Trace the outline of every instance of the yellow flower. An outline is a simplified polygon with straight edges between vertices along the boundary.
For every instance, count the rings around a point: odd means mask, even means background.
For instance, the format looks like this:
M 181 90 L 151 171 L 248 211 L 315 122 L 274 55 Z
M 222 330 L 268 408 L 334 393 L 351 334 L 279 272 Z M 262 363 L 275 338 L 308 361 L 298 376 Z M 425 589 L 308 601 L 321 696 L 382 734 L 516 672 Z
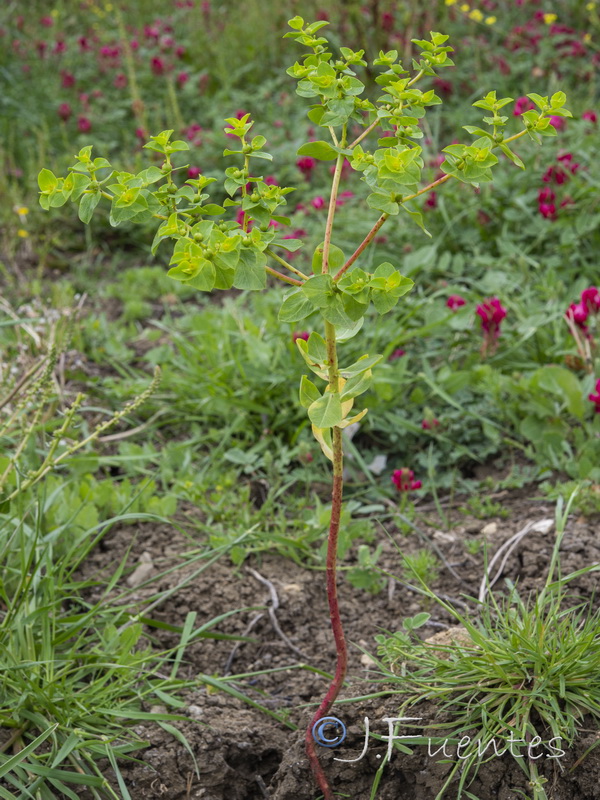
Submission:
M 591 11 L 593 11 L 595 7 L 595 3 L 593 2 L 589 2 L 586 6 L 586 10 Z
M 493 25 L 496 23 L 497 19 L 495 16 L 488 16 L 487 18 L 486 16 L 485 23 L 488 25 Z
M 483 14 L 479 9 L 474 9 L 469 13 L 469 17 L 473 20 L 479 22 L 483 21 Z
M 52 9 L 54 10 L 51 10 L 50 14 L 53 18 L 57 18 L 59 14 L 59 11 L 56 9 Z
M 445 4 L 448 6 L 450 6 L 454 5 L 457 1 L 458 0 L 445 0 Z
M 17 231 L 17 235 L 21 238 L 26 238 L 30 235 L 29 234 L 26 230 L 22 229 L 20 229 Z
M 553 13 L 544 13 L 543 17 L 545 24 L 549 25 L 553 23 L 558 19 L 557 14 Z
M 465 13 L 466 13 L 470 10 L 470 6 L 466 3 L 465 3 L 460 6 L 460 10 Z
M 29 212 L 28 208 L 24 206 L 16 206 L 14 209 L 16 214 L 21 217 L 25 217 Z
M 104 6 L 104 10 L 109 13 L 113 10 L 113 4 L 111 3 L 106 3 Z
M 585 43 L 589 43 L 591 41 L 592 37 L 590 33 L 588 32 L 584 34 L 583 39 L 583 40 Z

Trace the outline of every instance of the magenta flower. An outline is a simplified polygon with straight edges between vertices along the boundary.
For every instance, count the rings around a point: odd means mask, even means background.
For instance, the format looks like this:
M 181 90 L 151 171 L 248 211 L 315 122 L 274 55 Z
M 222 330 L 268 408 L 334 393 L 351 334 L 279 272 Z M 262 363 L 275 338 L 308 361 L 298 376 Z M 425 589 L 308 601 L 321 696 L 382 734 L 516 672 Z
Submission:
M 407 468 L 402 468 L 394 471 L 391 479 L 399 491 L 404 492 L 422 488 L 422 482 L 419 480 L 414 480 L 414 472 Z
M 552 220 L 556 219 L 556 208 L 554 203 L 540 203 L 538 207 L 539 212 L 544 218 Z
M 52 16 L 48 15 L 43 17 L 42 17 L 40 21 L 41 25 L 45 27 L 52 27 L 54 23 Z
M 325 204 L 325 199 L 321 196 L 316 196 L 311 202 L 312 206 L 317 210 L 323 208 Z
M 57 112 L 60 118 L 64 121 L 68 120 L 72 114 L 72 110 L 70 104 L 65 102 L 60 104 L 58 108 Z
M 589 311 L 589 313 L 597 313 L 600 309 L 600 292 L 597 287 L 591 286 L 581 292 L 581 305 Z
M 595 413 L 600 413 L 600 379 L 596 381 L 595 389 L 595 393 L 589 393 L 588 399 L 595 404 Z
M 388 361 L 394 361 L 402 357 L 406 354 L 405 350 L 401 348 L 396 348 L 390 355 L 388 359 Z
M 424 206 L 428 208 L 437 208 L 437 195 L 435 191 L 430 191 L 426 200 L 425 201 Z
M 61 70 L 60 74 L 61 76 L 61 84 L 63 88 L 72 88 L 75 84 L 75 76 L 71 73 L 65 70 Z
M 516 116 L 522 115 L 524 112 L 535 109 L 535 105 L 530 99 L 524 96 L 518 98 L 515 102 L 515 106 L 513 111 L 513 115 Z
M 316 161 L 314 158 L 306 156 L 299 159 L 296 163 L 296 165 L 306 178 L 309 178 L 313 171 L 316 166 Z
M 89 132 L 91 129 L 91 122 L 88 117 L 81 115 L 78 118 L 78 128 L 80 132 L 85 133 Z
M 179 86 L 182 87 L 186 84 L 189 79 L 189 73 L 185 71 L 179 72 L 176 79 Z
M 421 424 L 421 428 L 424 430 L 432 430 L 438 427 L 441 424 L 437 418 L 433 418 L 431 419 L 424 419 Z
M 498 339 L 502 320 L 506 317 L 507 312 L 498 298 L 494 297 L 486 301 L 476 307 L 476 313 L 481 319 L 481 326 L 488 342 L 488 344 L 493 343 Z
M 465 305 L 466 301 L 462 296 L 455 294 L 448 296 L 446 301 L 446 305 L 451 311 L 455 311 L 459 308 Z
M 152 74 L 159 76 L 165 73 L 165 64 L 164 60 L 157 56 L 153 56 L 150 63 Z
M 299 339 L 305 340 L 306 341 L 309 339 L 310 333 L 306 331 L 301 331 L 303 332 L 294 332 L 292 335 L 292 340 L 294 343 Z
M 187 172 L 188 178 L 192 179 L 196 179 L 201 173 L 201 171 L 199 167 L 195 166 L 190 166 Z
M 582 115 L 582 119 L 584 119 L 593 123 L 597 123 L 597 115 L 595 111 L 591 110 L 586 110 Z
M 583 301 L 576 304 L 572 303 L 567 310 L 565 316 L 570 319 L 579 327 L 583 330 L 587 330 L 586 322 L 589 315 L 589 311 L 587 306 Z
M 127 78 L 125 74 L 121 72 L 116 75 L 114 79 L 113 84 L 115 88 L 125 88 L 127 85 Z

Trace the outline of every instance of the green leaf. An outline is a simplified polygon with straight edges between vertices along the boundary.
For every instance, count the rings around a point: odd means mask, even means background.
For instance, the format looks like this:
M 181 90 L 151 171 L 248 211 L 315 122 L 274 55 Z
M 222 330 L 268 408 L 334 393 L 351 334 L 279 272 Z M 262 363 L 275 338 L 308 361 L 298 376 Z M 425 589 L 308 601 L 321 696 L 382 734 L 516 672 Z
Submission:
M 340 424 L 343 420 L 342 407 L 339 393 L 326 391 L 319 399 L 312 403 L 308 409 L 308 416 L 312 423 L 319 428 L 330 428 Z
M 301 378 L 299 393 L 299 397 L 300 403 L 303 407 L 308 409 L 312 404 L 316 402 L 321 398 L 321 394 L 316 386 L 304 375 Z
M 367 369 L 366 371 L 352 377 L 345 384 L 341 392 L 341 399 L 342 403 L 363 393 L 370 387 L 372 380 L 372 373 L 370 369 Z
M 90 222 L 92 215 L 100 200 L 101 196 L 100 192 L 93 193 L 87 193 L 82 196 L 79 207 L 79 217 L 82 222 L 86 224 Z
M 390 194 L 385 194 L 378 192 L 367 195 L 367 205 L 372 208 L 383 212 L 390 215 L 397 215 L 399 212 L 399 204 L 391 199 Z
M 334 244 L 330 244 L 328 262 L 329 272 L 336 272 L 342 267 L 345 262 L 345 256 L 342 250 Z M 323 251 L 324 243 L 320 243 L 314 251 L 312 262 L 312 269 L 314 274 L 317 275 L 322 273 L 323 265 Z
M 285 298 L 280 309 L 278 317 L 279 321 L 288 323 L 300 321 L 308 317 L 315 310 L 313 305 L 303 293 L 301 290 L 297 290 Z
M 525 165 L 519 156 L 515 153 L 504 143 L 500 143 L 499 147 L 504 154 L 517 166 L 525 170 Z
M 301 291 L 310 302 L 313 308 L 322 308 L 328 305 L 333 289 L 333 281 L 331 275 L 327 274 L 319 274 L 310 278 L 303 283 Z
M 304 22 L 303 18 L 299 16 L 296 16 L 287 22 L 288 26 L 295 30 L 300 30 L 304 27 Z
M 58 185 L 58 179 L 51 170 L 43 168 L 38 175 L 38 184 L 41 191 L 44 192 L 49 193 L 55 190 Z
M 323 337 L 318 332 L 312 332 L 307 342 L 307 354 L 313 359 L 315 363 L 324 364 L 327 359 L 327 346 Z
M 356 375 L 359 375 L 371 369 L 383 359 L 383 355 L 378 355 L 370 356 L 367 355 L 363 356 L 347 368 L 344 368 L 340 370 L 341 375 L 346 378 L 350 378 Z
M 241 250 L 233 284 L 234 288 L 249 290 L 260 290 L 266 288 L 266 272 L 264 268 L 267 260 L 263 253 L 258 253 L 254 250 Z
M 318 160 L 333 160 L 337 158 L 337 153 L 329 143 L 325 141 L 314 141 L 302 145 L 297 152 L 298 155 L 312 157 Z

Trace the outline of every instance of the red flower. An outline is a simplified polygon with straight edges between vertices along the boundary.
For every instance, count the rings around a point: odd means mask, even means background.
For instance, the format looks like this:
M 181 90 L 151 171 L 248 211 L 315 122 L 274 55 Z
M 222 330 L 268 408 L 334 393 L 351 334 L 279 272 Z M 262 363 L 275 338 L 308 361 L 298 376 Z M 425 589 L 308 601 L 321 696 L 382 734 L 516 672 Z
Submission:
M 91 122 L 88 117 L 81 115 L 78 118 L 78 128 L 80 132 L 85 133 L 89 132 L 91 129 Z
M 595 124 L 597 121 L 597 115 L 595 111 L 590 110 L 586 110 L 582 115 L 582 119 L 584 119 L 589 121 Z
M 75 84 L 75 78 L 73 74 L 65 70 L 61 70 L 60 74 L 61 76 L 61 84 L 63 88 L 72 88 Z
M 65 102 L 60 104 L 58 108 L 57 112 L 59 116 L 63 121 L 67 121 L 70 117 L 72 113 L 72 110 L 70 104 Z
M 152 72 L 153 74 L 158 76 L 164 74 L 165 70 L 165 65 L 164 60 L 157 56 L 152 57 L 150 64 Z
M 564 117 L 556 116 L 552 116 L 548 119 L 550 119 L 550 124 L 558 131 L 563 130 L 566 126 L 566 121 Z
M 201 171 L 199 167 L 195 166 L 189 166 L 187 174 L 189 179 L 196 179 L 201 173 Z
M 589 308 L 582 298 L 582 302 L 576 304 L 574 303 L 570 305 L 565 315 L 575 323 L 579 327 L 583 330 L 587 329 L 586 323 L 589 313 Z
M 189 73 L 182 71 L 177 76 L 176 80 L 180 87 L 183 87 L 185 84 L 189 79 Z
M 451 311 L 455 311 L 459 308 L 465 305 L 466 301 L 463 297 L 459 295 L 453 294 L 448 297 L 446 301 L 446 305 Z
M 476 313 L 481 319 L 482 328 L 485 333 L 490 335 L 493 339 L 497 339 L 500 333 L 500 327 L 502 320 L 506 317 L 507 313 L 506 309 L 502 306 L 498 298 L 494 297 L 477 306 Z
M 515 102 L 515 106 L 513 112 L 513 116 L 518 116 L 522 114 L 527 111 L 535 109 L 535 105 L 530 99 L 524 96 L 518 98 Z
M 591 286 L 581 292 L 581 305 L 585 307 L 591 314 L 600 311 L 600 292 L 597 287 Z
M 407 491 L 420 489 L 422 487 L 422 483 L 420 480 L 414 481 L 414 472 L 407 468 L 402 468 L 394 471 L 391 479 L 399 491 Z
M 305 340 L 305 341 L 309 339 L 310 333 L 306 331 L 301 331 L 303 332 L 294 332 L 292 335 L 292 340 L 294 343 L 299 339 Z
M 296 162 L 296 166 L 298 167 L 305 177 L 309 177 L 316 166 L 316 160 L 311 157 L 302 157 Z
M 544 218 L 552 220 L 556 219 L 556 207 L 554 203 L 540 203 L 538 207 L 539 212 Z
M 127 76 L 123 73 L 118 73 L 114 79 L 113 84 L 115 88 L 125 88 L 127 85 Z
M 316 209 L 321 209 L 325 205 L 325 201 L 323 197 L 321 196 L 316 196 L 311 202 L 312 206 Z
M 436 418 L 429 419 L 431 420 L 425 419 L 422 421 L 421 426 L 423 430 L 431 430 L 439 426 L 440 424 L 439 420 Z
M 405 350 L 401 348 L 396 348 L 390 355 L 388 359 L 388 361 L 394 361 L 404 356 L 406 352 Z

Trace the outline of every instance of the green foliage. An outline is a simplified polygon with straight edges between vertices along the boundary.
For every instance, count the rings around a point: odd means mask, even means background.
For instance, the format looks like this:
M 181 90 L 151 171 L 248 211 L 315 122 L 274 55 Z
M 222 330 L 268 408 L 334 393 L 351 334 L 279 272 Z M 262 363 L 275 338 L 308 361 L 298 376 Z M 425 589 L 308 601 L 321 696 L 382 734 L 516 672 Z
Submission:
M 588 606 L 569 603 L 568 583 L 582 571 L 555 580 L 559 549 L 569 509 L 563 514 L 560 504 L 557 510 L 557 537 L 545 587 L 536 596 L 522 598 L 513 585 L 507 597 L 498 599 L 491 593 L 479 604 L 477 616 L 465 616 L 443 601 L 422 582 L 421 587 L 426 596 L 449 612 L 461 627 L 450 632 L 448 644 L 432 641 L 421 641 L 405 629 L 395 634 L 378 636 L 379 651 L 386 680 L 400 684 L 409 697 L 398 716 L 425 699 L 432 700 L 447 717 L 445 722 L 430 725 L 446 739 L 456 743 L 463 737 L 460 757 L 456 760 L 438 797 L 443 797 L 454 779 L 458 777 L 457 797 L 470 797 L 467 787 L 495 740 L 500 751 L 512 741 L 511 753 L 527 775 L 537 800 L 547 800 L 547 795 L 533 760 L 524 759 L 517 749 L 531 742 L 549 742 L 559 750 L 566 750 L 574 741 L 583 717 L 588 715 L 597 720 L 600 715 L 600 689 L 597 678 L 600 665 L 600 613 L 591 611 Z

